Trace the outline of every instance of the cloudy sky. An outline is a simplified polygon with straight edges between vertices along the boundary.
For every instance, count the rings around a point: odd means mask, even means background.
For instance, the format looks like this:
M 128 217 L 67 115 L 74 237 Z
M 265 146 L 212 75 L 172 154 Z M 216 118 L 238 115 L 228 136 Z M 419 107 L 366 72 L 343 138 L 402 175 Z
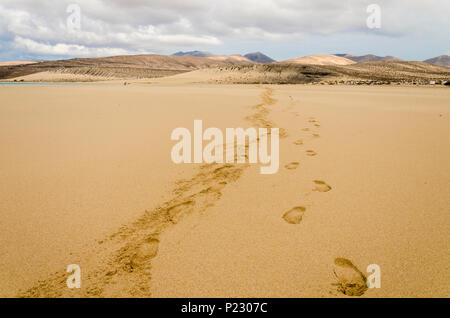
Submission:
M 338 53 L 392 55 L 411 60 L 420 60 L 444 54 L 450 54 L 450 0 L 444 0 L 222 0 L 0 0 L 0 60 L 35 59 L 55 59 L 73 57 L 88 57 L 146 53 L 171 54 L 177 51 L 206 50 L 218 54 L 243 54 L 255 51 L 260 51 L 278 60 L 318 53 Z M 371 14 L 366 11 L 369 4 L 378 4 L 381 10 L 381 28 L 368 28 L 367 20 Z

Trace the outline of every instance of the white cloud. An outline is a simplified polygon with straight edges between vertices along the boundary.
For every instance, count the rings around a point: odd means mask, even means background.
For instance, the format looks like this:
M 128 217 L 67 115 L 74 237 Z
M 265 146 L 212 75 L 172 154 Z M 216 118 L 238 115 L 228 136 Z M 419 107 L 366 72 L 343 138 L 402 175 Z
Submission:
M 14 45 L 17 49 L 29 51 L 27 52 L 43 55 L 69 56 L 88 57 L 95 57 L 110 56 L 130 54 L 136 54 L 140 53 L 143 54 L 149 52 L 143 52 L 131 51 L 120 48 L 109 48 L 87 47 L 82 45 L 59 43 L 52 45 L 34 41 L 34 40 L 23 38 L 17 35 L 14 39 Z
M 391 36 L 433 35 L 437 41 L 447 41 L 450 35 L 448 15 L 450 11 L 450 1 L 446 0 L 421 1 L 417 0 L 252 0 L 64 0 L 57 1 L 46 0 L 2 0 L 0 7 L 0 42 L 11 42 L 10 50 L 24 50 L 31 53 L 41 54 L 86 56 L 114 52 L 165 52 L 178 49 L 219 46 L 228 41 L 295 41 L 306 36 L 323 35 L 334 35 L 351 32 L 368 33 L 366 25 L 367 5 L 374 2 L 378 3 L 382 10 L 382 29 L 378 31 L 378 35 Z M 81 30 L 74 32 L 68 30 L 66 20 L 69 14 L 65 10 L 70 3 L 78 3 L 81 9 Z

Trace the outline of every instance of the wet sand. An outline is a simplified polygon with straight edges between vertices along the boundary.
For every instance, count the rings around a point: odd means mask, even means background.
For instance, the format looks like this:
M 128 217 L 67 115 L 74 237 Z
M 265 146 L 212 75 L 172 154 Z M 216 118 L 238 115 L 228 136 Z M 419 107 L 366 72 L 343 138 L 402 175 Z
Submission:
M 378 264 L 381 269 L 381 289 L 362 290 L 363 297 L 449 297 L 448 261 L 450 156 L 450 90 L 445 88 L 269 86 L 249 85 L 203 85 L 155 82 L 151 84 L 87 84 L 70 86 L 0 87 L 0 145 L 3 153 L 0 159 L 0 296 L 99 297 L 106 296 L 163 297 L 345 297 L 336 284 L 341 280 L 335 264 L 345 264 L 340 258 L 346 259 L 365 275 L 368 264 Z M 280 171 L 274 175 L 260 175 L 258 165 L 175 165 L 170 159 L 170 134 L 175 127 L 192 128 L 194 119 L 202 119 L 206 126 L 222 128 L 270 126 L 282 128 L 285 133 L 280 142 Z M 65 284 L 65 267 L 73 263 L 81 265 L 83 281 L 81 290 L 69 290 Z

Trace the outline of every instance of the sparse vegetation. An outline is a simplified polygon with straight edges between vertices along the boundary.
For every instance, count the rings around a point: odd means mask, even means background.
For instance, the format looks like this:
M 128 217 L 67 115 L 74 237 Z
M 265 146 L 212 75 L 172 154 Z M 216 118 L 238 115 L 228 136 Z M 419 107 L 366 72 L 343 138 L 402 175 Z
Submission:
M 216 78 L 213 76 L 212 81 L 216 82 L 233 83 L 248 83 L 281 84 L 310 84 L 333 85 L 339 84 L 352 85 L 403 85 L 418 84 L 427 85 L 433 82 L 439 82 L 443 81 L 450 76 L 450 68 L 433 66 L 422 62 L 391 62 L 377 61 L 375 62 L 367 62 L 350 65 L 341 66 L 335 65 L 317 65 L 283 64 L 274 63 L 268 64 L 231 66 L 218 69 L 219 73 Z
M 422 85 L 427 85 L 433 82 L 438 83 L 444 83 L 450 76 L 450 68 L 437 66 L 421 62 L 388 62 L 382 61 L 366 62 L 349 65 L 312 65 L 283 63 L 239 64 L 227 62 L 215 61 L 206 58 L 187 56 L 142 55 L 138 56 L 120 56 L 104 58 L 92 58 L 42 62 L 37 64 L 6 66 L 0 67 L 0 79 L 11 79 L 45 71 L 86 76 L 91 80 L 124 79 L 146 79 L 169 76 L 207 68 L 210 75 L 209 82 L 218 83 L 252 84 L 256 83 L 269 84 L 310 84 L 333 85 L 339 84 L 352 85 L 399 85 L 403 84 Z

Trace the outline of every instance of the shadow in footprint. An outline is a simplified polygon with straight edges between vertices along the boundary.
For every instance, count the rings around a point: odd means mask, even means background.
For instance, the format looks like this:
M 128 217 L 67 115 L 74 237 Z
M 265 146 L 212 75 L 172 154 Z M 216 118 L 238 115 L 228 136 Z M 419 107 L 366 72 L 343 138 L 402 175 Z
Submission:
M 305 213 L 306 209 L 305 207 L 294 207 L 283 215 L 283 218 L 287 223 L 292 224 L 300 224 Z
M 298 140 L 297 140 L 293 143 L 296 145 L 303 145 L 303 141 L 300 139 Z
M 317 154 L 315 151 L 311 150 L 307 150 L 306 153 L 306 155 L 311 156 L 316 156 Z
M 159 240 L 154 238 L 150 237 L 138 247 L 135 253 L 131 256 L 130 263 L 132 269 L 135 269 L 141 266 L 148 266 L 150 260 L 156 256 L 158 252 Z
M 184 215 L 189 214 L 192 212 L 195 204 L 195 201 L 190 200 L 185 202 L 172 206 L 167 209 L 167 213 L 170 221 L 175 224 L 177 224 Z
M 297 168 L 299 166 L 299 162 L 292 162 L 290 163 L 286 165 L 285 164 L 285 168 L 289 170 L 293 170 Z
M 313 190 L 314 191 L 323 192 L 327 192 L 331 190 L 333 188 L 327 184 L 323 181 L 319 180 L 315 180 L 312 182 L 314 182 L 316 186 Z
M 334 262 L 334 274 L 337 278 L 337 282 L 333 285 L 337 286 L 338 291 L 348 296 L 360 296 L 364 294 L 368 288 L 366 281 L 367 280 L 363 273 L 349 260 L 344 258 L 336 258 Z

